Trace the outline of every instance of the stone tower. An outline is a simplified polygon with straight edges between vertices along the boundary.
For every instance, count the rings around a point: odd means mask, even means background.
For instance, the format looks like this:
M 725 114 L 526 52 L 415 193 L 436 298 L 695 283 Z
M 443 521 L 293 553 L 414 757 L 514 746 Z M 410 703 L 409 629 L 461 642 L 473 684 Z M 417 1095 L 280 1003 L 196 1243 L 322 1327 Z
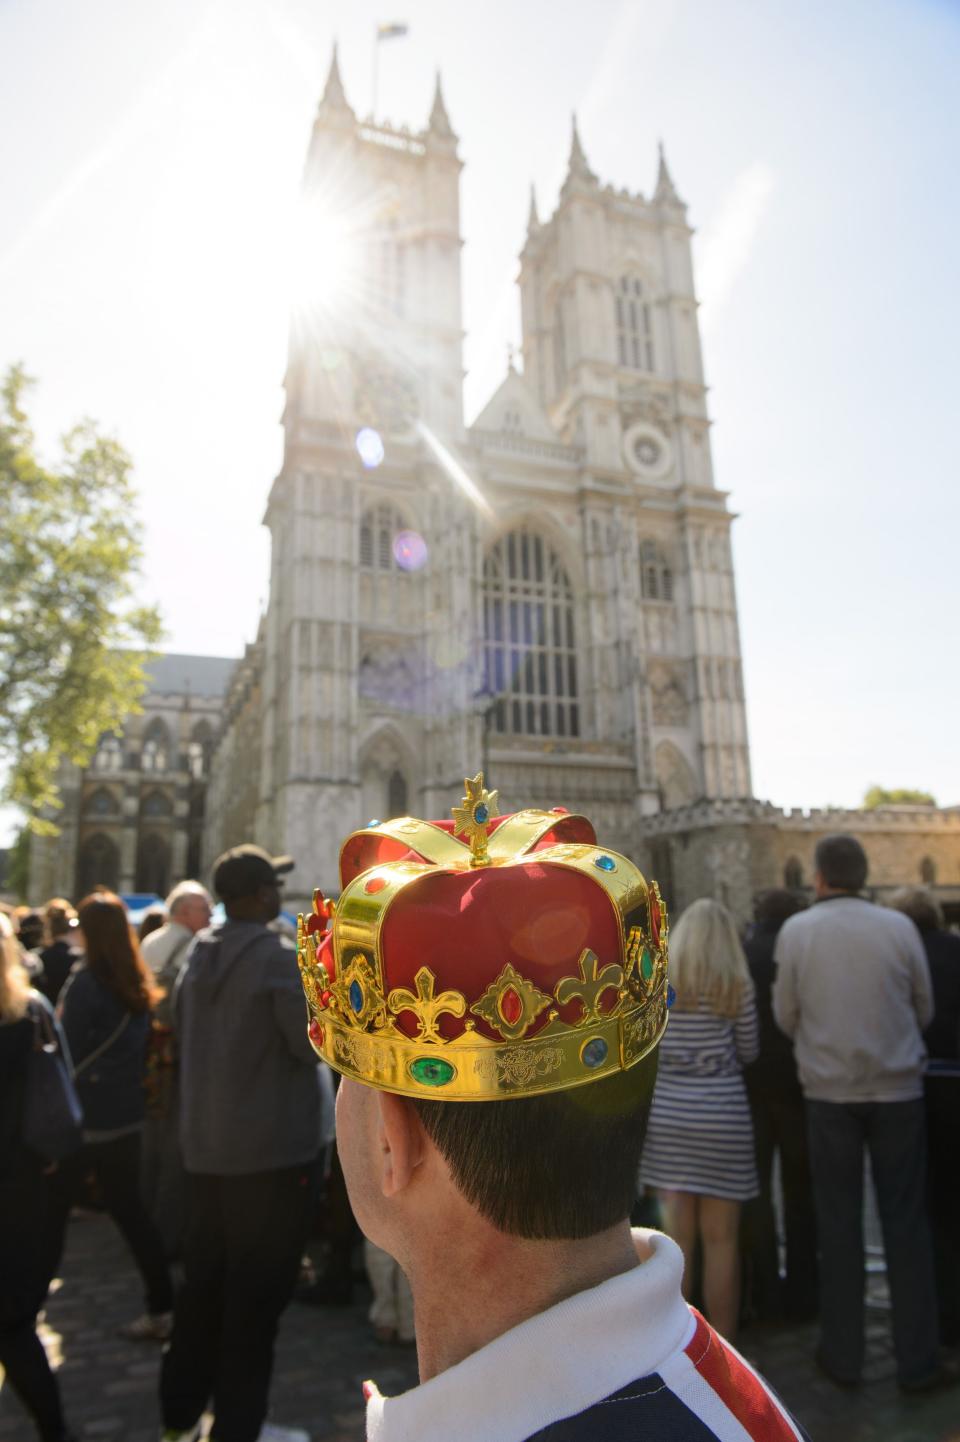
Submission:
M 598 709 L 613 715 L 625 680 L 631 690 L 639 790 L 656 795 L 656 810 L 703 797 L 749 795 L 751 788 L 730 538 L 731 515 L 714 485 L 690 243 L 692 233 L 660 147 L 658 178 L 652 199 L 600 184 L 588 164 L 574 119 L 568 170 L 553 219 L 541 226 L 533 200 L 520 273 L 525 375 L 555 428 L 583 456 L 583 500 L 591 590 L 606 593 L 618 612 L 608 623 L 622 639 L 620 663 L 599 681 Z
M 533 202 L 520 270 L 524 369 L 513 367 L 470 428 L 463 425 L 458 154 L 438 82 L 427 126 L 419 132 L 359 120 L 347 101 L 334 55 L 307 153 L 299 245 L 309 284 L 291 322 L 282 465 L 265 513 L 272 540 L 270 602 L 258 648 L 258 806 L 248 826 L 262 844 L 297 857 L 290 900 L 337 885 L 337 845 L 346 832 L 374 818 L 447 815 L 466 773 L 484 766 L 505 807 L 562 805 L 589 813 L 609 844 L 648 861 L 646 817 L 704 798 L 749 796 L 750 783 L 726 497 L 713 483 L 687 216 L 662 159 L 652 199 L 603 186 L 590 169 L 575 125 L 567 174 L 553 216 L 541 224 Z M 246 839 L 210 817 L 210 850 Z M 228 730 L 217 756 L 221 771 L 237 753 Z M 217 773 L 214 795 L 232 783 Z
M 268 845 L 291 851 L 304 867 L 291 878 L 291 891 L 305 893 L 314 882 L 335 883 L 338 842 L 346 829 L 378 816 L 448 805 L 449 788 L 462 780 L 459 758 L 477 748 L 467 671 L 439 672 L 433 654 L 444 630 L 434 618 L 450 614 L 469 630 L 469 579 L 473 561 L 462 499 L 438 478 L 430 447 L 463 440 L 458 144 L 445 109 L 438 76 L 427 128 L 418 133 L 358 119 L 345 97 L 335 51 L 308 150 L 302 189 L 300 249 L 318 274 L 291 319 L 282 468 L 271 489 L 265 518 L 272 540 L 270 599 L 264 632 L 258 837 Z

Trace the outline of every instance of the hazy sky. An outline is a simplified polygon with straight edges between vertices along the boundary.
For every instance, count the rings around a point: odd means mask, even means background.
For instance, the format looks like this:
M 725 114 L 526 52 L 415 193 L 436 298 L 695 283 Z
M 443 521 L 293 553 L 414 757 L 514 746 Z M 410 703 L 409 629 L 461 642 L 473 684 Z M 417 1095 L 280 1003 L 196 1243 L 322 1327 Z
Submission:
M 468 419 L 502 378 L 508 341 L 520 339 L 516 274 L 532 179 L 544 214 L 551 211 L 565 170 L 572 108 L 592 167 L 604 181 L 651 191 L 660 135 L 693 226 L 718 484 L 731 495 L 755 793 L 785 805 L 856 804 L 870 782 L 930 788 L 942 803 L 958 803 L 958 456 L 957 417 L 960 5 L 939 0 L 596 0 L 580 5 L 539 0 L 323 4 L 306 0 L 0 0 L 0 366 L 21 358 L 41 383 L 34 409 L 44 445 L 83 413 L 118 435 L 134 456 L 147 549 L 147 592 L 162 605 L 171 650 L 234 655 L 252 637 L 266 592 L 265 497 L 281 460 L 280 424 L 289 288 L 283 262 L 287 228 L 335 34 L 348 98 L 362 115 L 370 109 L 374 22 L 407 21 L 410 36 L 381 46 L 379 116 L 418 127 L 426 122 L 437 65 L 461 148 Z

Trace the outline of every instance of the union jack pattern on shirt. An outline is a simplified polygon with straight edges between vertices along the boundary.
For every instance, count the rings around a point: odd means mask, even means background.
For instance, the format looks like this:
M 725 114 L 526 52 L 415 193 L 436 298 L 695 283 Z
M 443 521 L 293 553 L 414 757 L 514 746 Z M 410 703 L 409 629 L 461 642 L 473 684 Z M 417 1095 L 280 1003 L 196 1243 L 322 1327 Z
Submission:
M 575 1416 L 554 1423 L 533 1435 L 527 1442 L 616 1442 L 711 1442 L 811 1442 L 806 1432 L 796 1423 L 764 1381 L 737 1352 L 722 1339 L 695 1309 L 690 1309 L 697 1325 L 686 1347 L 670 1356 L 656 1373 L 641 1378 Z

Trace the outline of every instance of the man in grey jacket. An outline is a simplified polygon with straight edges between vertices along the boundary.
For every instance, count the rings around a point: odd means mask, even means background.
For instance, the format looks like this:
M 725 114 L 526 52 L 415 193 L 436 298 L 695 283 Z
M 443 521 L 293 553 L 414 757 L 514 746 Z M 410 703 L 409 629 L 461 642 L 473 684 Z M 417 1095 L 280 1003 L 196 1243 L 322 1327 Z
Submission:
M 924 1046 L 921 1033 L 932 1017 L 932 994 L 925 955 L 915 926 L 899 913 L 870 903 L 860 895 L 867 878 L 867 856 L 855 837 L 840 834 L 824 838 L 815 849 L 816 905 L 786 921 L 775 944 L 774 1015 L 779 1026 L 792 1037 L 806 1108 L 820 1253 L 821 1340 L 817 1360 L 822 1370 L 841 1386 L 860 1382 L 864 1355 L 863 1214 L 864 1146 L 869 1152 L 883 1234 L 893 1314 L 893 1335 L 900 1386 L 907 1391 L 923 1391 L 953 1379 L 940 1368 L 932 1252 L 925 1202 Z
M 199 1420 L 212 1397 L 217 1442 L 256 1442 L 266 1415 L 277 1323 L 295 1288 L 313 1202 L 320 1128 L 316 1059 L 307 1036 L 304 1004 L 293 946 L 267 927 L 280 911 L 280 876 L 294 864 L 246 844 L 224 854 L 215 864 L 213 884 L 228 913 L 226 922 L 198 937 L 177 987 L 173 1005 L 180 1054 L 180 1137 L 188 1183 L 188 1212 L 184 1252 L 185 1282 L 176 1303 L 172 1341 L 161 1368 L 161 1400 L 165 1437 L 195 1436 Z

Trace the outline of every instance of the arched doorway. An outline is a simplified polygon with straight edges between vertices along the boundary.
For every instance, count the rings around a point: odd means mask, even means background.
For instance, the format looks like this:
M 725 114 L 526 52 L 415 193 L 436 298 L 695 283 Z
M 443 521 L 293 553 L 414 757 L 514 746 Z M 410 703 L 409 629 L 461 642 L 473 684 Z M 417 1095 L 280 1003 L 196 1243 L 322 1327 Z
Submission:
M 147 832 L 140 838 L 137 850 L 137 856 L 135 888 L 138 892 L 165 895 L 169 889 L 170 853 L 169 845 L 165 838 L 156 832 Z
M 95 833 L 81 844 L 78 860 L 76 893 L 78 900 L 101 886 L 116 892 L 119 885 L 119 850 L 115 842 L 104 833 Z

